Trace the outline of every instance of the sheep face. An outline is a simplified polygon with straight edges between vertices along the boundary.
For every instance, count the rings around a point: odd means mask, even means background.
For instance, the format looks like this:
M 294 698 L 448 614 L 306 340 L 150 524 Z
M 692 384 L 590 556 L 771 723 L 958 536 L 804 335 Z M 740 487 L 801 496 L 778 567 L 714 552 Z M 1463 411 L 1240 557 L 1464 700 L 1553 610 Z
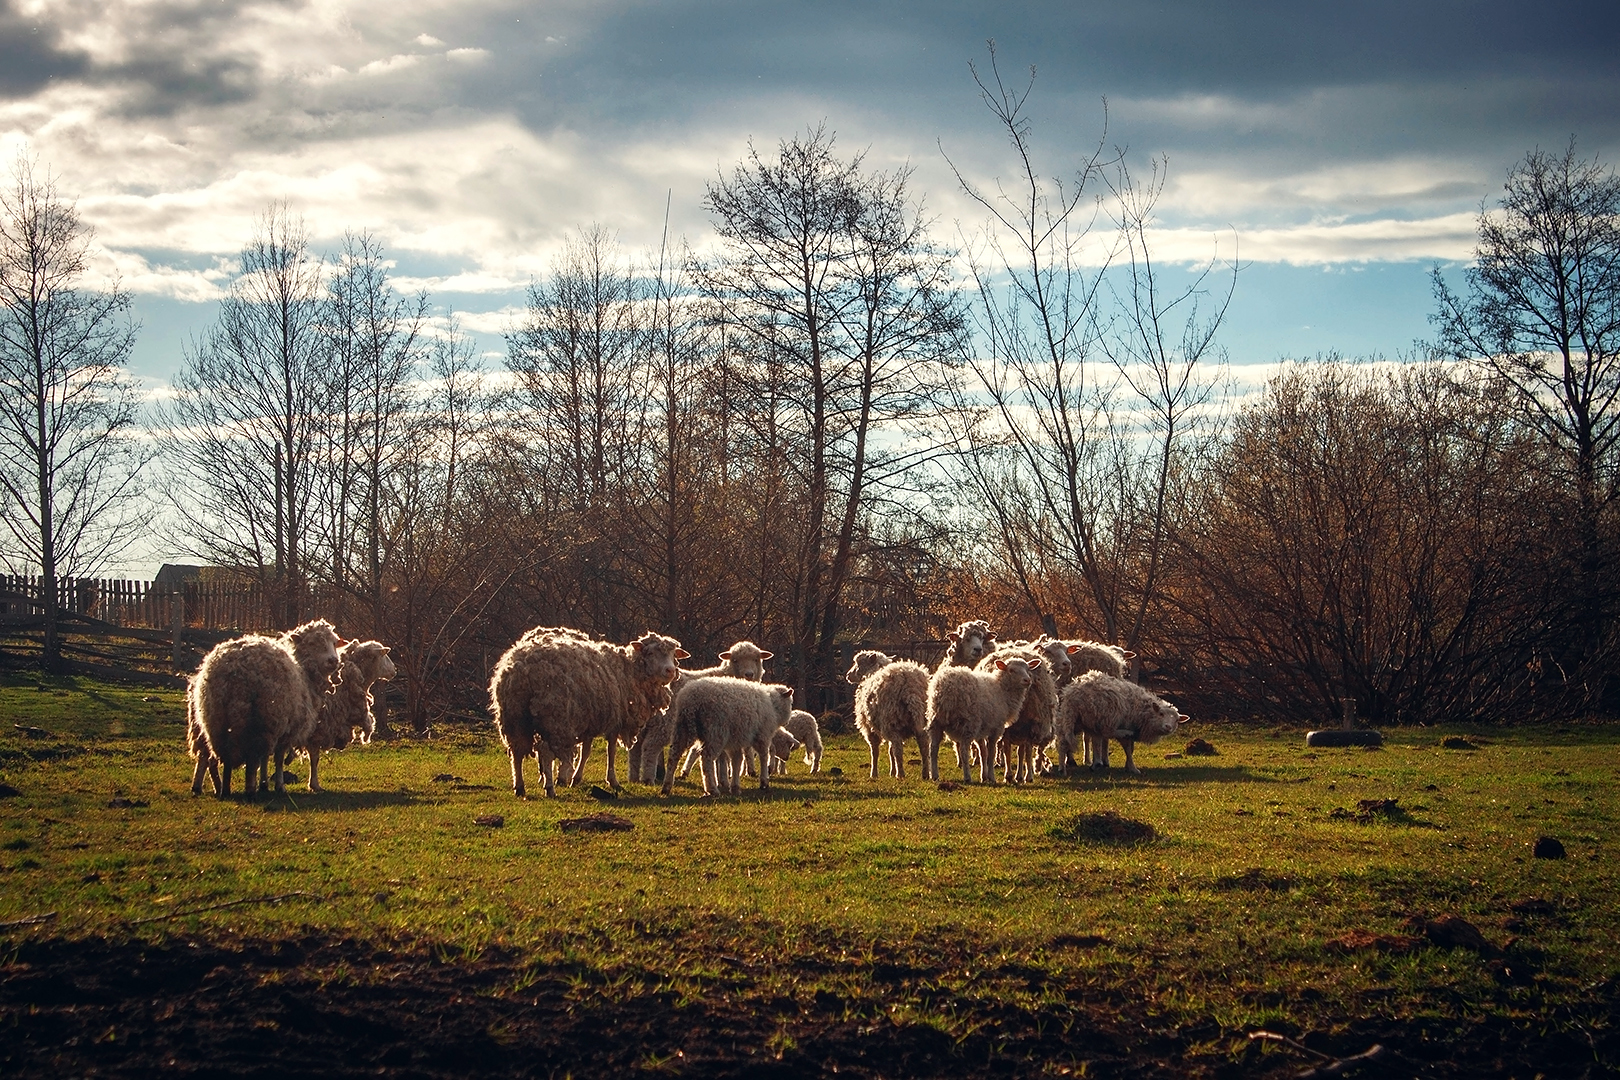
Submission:
M 690 657 L 689 653 L 682 648 L 677 640 L 649 632 L 630 644 L 641 675 L 647 680 L 667 685 L 675 679 L 678 673 L 678 660 Z
M 1145 743 L 1153 743 L 1176 732 L 1180 724 L 1186 719 L 1175 706 L 1161 699 L 1155 699 L 1151 708 L 1145 711 L 1138 728 L 1138 741 Z
M 719 658 L 730 666 L 733 676 L 751 681 L 762 682 L 764 673 L 763 666 L 764 661 L 772 658 L 774 654 L 763 650 L 749 641 L 739 641 L 725 651 L 719 654 Z
M 331 623 L 324 619 L 307 622 L 287 633 L 286 638 L 299 664 L 312 679 L 319 682 L 326 682 L 337 671 L 339 664 L 338 648 L 346 643 L 340 639 Z
M 397 673 L 397 667 L 389 656 L 390 648 L 377 641 L 356 642 L 351 640 L 339 650 L 340 659 L 356 665 L 367 683 L 391 680 Z
M 846 673 L 845 681 L 856 686 L 867 677 L 892 661 L 887 655 L 875 650 L 862 650 L 857 653 L 850 668 Z
M 1061 681 L 1069 676 L 1072 671 L 1073 665 L 1069 655 L 1074 649 L 1065 642 L 1042 637 L 1035 645 L 1036 650 L 1045 658 L 1053 678 Z
M 961 666 L 973 667 L 989 652 L 995 640 L 995 635 L 986 622 L 979 620 L 962 623 L 956 630 L 949 633 L 948 637 L 952 644 L 952 663 Z
M 999 660 L 995 662 L 998 680 L 1007 689 L 1014 692 L 1026 692 L 1033 683 L 1034 672 L 1041 664 L 1041 660 L 1032 660 L 1020 661 L 1015 659 L 1010 662 Z

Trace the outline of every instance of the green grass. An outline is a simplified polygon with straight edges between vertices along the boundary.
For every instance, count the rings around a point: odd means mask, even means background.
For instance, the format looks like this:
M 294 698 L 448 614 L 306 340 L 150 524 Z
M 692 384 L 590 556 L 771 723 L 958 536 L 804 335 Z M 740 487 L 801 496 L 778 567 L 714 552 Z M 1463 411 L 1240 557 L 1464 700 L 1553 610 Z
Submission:
M 761 1003 L 834 994 L 847 1013 L 932 1026 L 964 1039 L 1009 1006 L 1062 1023 L 1078 1002 L 1129 1001 L 1169 1028 L 1213 1027 L 1201 1052 L 1220 1058 L 1250 1051 L 1234 1035 L 1256 1027 L 1333 1032 L 1369 1016 L 1450 1031 L 1485 1018 L 1515 1028 L 1604 1025 L 1620 966 L 1620 911 L 1613 850 L 1620 730 L 1612 727 L 1481 729 L 1475 751 L 1441 749 L 1447 729 L 1391 730 L 1385 749 L 1306 749 L 1302 732 L 1200 727 L 1219 757 L 1168 759 L 1179 743 L 1140 750 L 1141 774 L 946 791 L 916 779 L 865 778 L 866 747 L 850 737 L 830 739 L 822 775 L 810 776 L 797 758 L 769 793 L 699 802 L 695 785 L 677 784 L 674 798 L 635 784 L 609 809 L 634 821 L 631 833 L 563 834 L 557 821 L 605 808 L 578 789 L 524 801 L 511 796 L 508 760 L 492 730 L 350 749 L 325 762 L 326 793 L 253 801 L 192 797 L 180 694 L 13 674 L 0 688 L 0 778 L 22 794 L 0 800 L 0 923 L 54 910 L 54 922 L 0 932 L 0 939 L 346 939 L 430 949 L 449 959 L 516 950 L 575 971 L 581 1000 L 663 991 L 691 1001 L 726 989 Z M 1326 943 L 1354 928 L 1396 934 L 1407 917 L 1451 912 L 1474 922 L 1522 972 L 1506 981 L 1473 952 L 1428 948 L 1402 955 L 1334 952 Z M 1074 817 L 1106 810 L 1153 825 L 1157 838 L 1133 845 L 1089 841 Z M 1367 823 L 1331 815 L 1364 799 L 1395 797 L 1402 812 Z M 147 921 L 197 908 L 288 893 L 312 896 Z M 1531 844 L 1544 833 L 1564 841 L 1568 859 L 1532 859 Z M 1509 905 L 1532 896 L 1552 902 L 1550 913 L 1515 913 Z M 600 783 L 605 759 L 598 744 L 586 776 Z M 503 829 L 473 824 L 482 814 L 504 814 Z M 52 736 L 31 738 L 12 724 L 45 727 Z M 111 809 L 115 795 L 150 805 Z

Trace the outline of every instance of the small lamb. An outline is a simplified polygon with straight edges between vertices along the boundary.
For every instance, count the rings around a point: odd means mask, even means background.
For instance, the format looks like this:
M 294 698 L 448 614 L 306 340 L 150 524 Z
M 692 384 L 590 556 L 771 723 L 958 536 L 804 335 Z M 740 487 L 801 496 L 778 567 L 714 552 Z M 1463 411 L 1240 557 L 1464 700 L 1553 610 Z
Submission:
M 718 793 L 722 785 L 721 768 L 728 773 L 726 785 L 732 794 L 740 794 L 740 754 L 751 748 L 762 762 L 770 762 L 772 740 L 787 722 L 792 710 L 793 689 L 784 685 L 762 684 L 729 676 L 713 676 L 695 681 L 683 688 L 671 708 L 677 717 L 671 749 L 672 762 L 698 741 L 702 744 L 703 783 L 705 796 Z M 675 770 L 669 770 L 661 790 L 670 795 L 675 777 Z M 760 769 L 760 788 L 768 791 L 770 768 Z M 724 767 L 721 759 L 730 759 Z
M 994 768 L 996 749 L 1004 731 L 1016 718 L 1034 678 L 1034 670 L 1043 663 L 1038 659 L 995 660 L 992 672 L 944 665 L 930 678 L 927 701 L 927 752 L 924 757 L 926 778 L 938 780 L 938 751 L 943 738 L 950 737 L 956 747 L 966 783 L 971 781 L 969 767 L 970 747 L 977 746 L 980 757 L 981 782 L 995 784 Z

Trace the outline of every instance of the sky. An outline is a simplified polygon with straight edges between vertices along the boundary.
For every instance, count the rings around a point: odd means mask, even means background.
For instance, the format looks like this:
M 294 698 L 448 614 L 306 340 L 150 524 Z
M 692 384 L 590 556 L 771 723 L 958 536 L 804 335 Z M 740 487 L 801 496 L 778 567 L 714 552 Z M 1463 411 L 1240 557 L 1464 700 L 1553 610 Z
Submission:
M 1063 176 L 1098 141 L 1124 149 L 1139 172 L 1161 156 L 1169 172 L 1153 239 L 1156 256 L 1173 267 L 1236 257 L 1242 269 L 1220 339 L 1234 367 L 1327 353 L 1397 355 L 1429 333 L 1431 267 L 1455 275 L 1471 254 L 1477 214 L 1527 150 L 1577 148 L 1612 163 L 1620 149 L 1620 16 L 1611 3 L 1363 2 L 910 3 L 494 2 L 488 0 L 0 0 L 0 159 L 35 154 L 95 231 L 94 280 L 122 282 L 144 327 L 131 368 L 153 387 L 168 383 L 189 335 L 206 326 L 258 215 L 279 199 L 304 217 L 317 249 L 332 250 L 344 230 L 370 230 L 389 248 L 398 282 L 456 310 L 494 356 L 525 290 L 576 227 L 600 221 L 633 250 L 659 243 L 667 204 L 672 234 L 705 244 L 704 186 L 746 153 L 825 122 L 842 150 L 879 169 L 908 164 L 942 241 L 974 236 L 983 217 L 961 193 L 945 157 L 981 186 L 1015 171 L 1008 147 L 979 99 L 968 64 L 988 72 L 988 39 L 1009 82 L 1035 77 L 1029 112 L 1042 171 Z

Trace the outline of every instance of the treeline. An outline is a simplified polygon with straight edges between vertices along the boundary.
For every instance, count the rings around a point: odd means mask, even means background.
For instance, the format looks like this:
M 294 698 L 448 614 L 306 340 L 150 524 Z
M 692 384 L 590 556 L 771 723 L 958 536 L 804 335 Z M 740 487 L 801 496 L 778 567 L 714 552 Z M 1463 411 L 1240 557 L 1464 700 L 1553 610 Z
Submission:
M 1135 650 L 1185 709 L 1203 715 L 1327 721 L 1347 697 L 1373 723 L 1515 720 L 1601 709 L 1612 652 L 1616 290 L 1591 283 L 1620 278 L 1620 183 L 1593 161 L 1536 153 L 1514 167 L 1501 208 L 1483 216 L 1479 257 L 1462 298 L 1437 285 L 1439 344 L 1422 360 L 1373 364 L 1330 357 L 1289 366 L 1245 400 L 1226 391 L 1218 331 L 1238 273 L 1229 265 L 1162 273 L 1148 243 L 1164 171 L 1134 176 L 1122 156 L 1097 150 L 1060 183 L 1042 178 L 1020 91 L 989 77 L 980 88 L 1018 163 L 1007 183 L 963 189 L 986 210 L 987 230 L 947 250 L 903 170 L 870 169 L 817 129 L 747 158 L 709 185 L 703 200 L 716 232 L 702 255 L 674 244 L 632 255 L 601 225 L 580 229 L 530 290 L 498 366 L 484 365 L 453 316 L 395 288 L 379 241 L 357 233 L 323 259 L 285 205 L 264 215 L 214 325 L 188 346 L 170 395 L 154 409 L 148 441 L 129 422 L 80 425 L 118 453 L 99 513 L 126 526 L 157 505 L 187 550 L 264 582 L 291 626 L 313 582 L 341 589 L 340 629 L 394 645 L 411 725 L 481 710 L 489 665 L 527 627 L 563 623 L 624 640 L 651 626 L 703 657 L 742 637 L 776 648 L 775 671 L 814 709 L 832 700 L 843 653 L 859 642 L 937 638 L 962 618 L 987 617 L 1006 638 L 1044 633 L 1115 641 Z M 20 420 L 51 378 L 29 382 L 16 288 L 6 286 L 8 561 L 85 574 L 117 549 L 53 550 L 39 528 L 57 504 L 82 515 L 70 469 L 44 473 Z M 1546 226 L 1577 221 L 1588 241 L 1548 285 Z M 116 356 L 95 361 L 108 409 L 121 408 Z M 1583 288 L 1561 322 L 1534 317 Z

